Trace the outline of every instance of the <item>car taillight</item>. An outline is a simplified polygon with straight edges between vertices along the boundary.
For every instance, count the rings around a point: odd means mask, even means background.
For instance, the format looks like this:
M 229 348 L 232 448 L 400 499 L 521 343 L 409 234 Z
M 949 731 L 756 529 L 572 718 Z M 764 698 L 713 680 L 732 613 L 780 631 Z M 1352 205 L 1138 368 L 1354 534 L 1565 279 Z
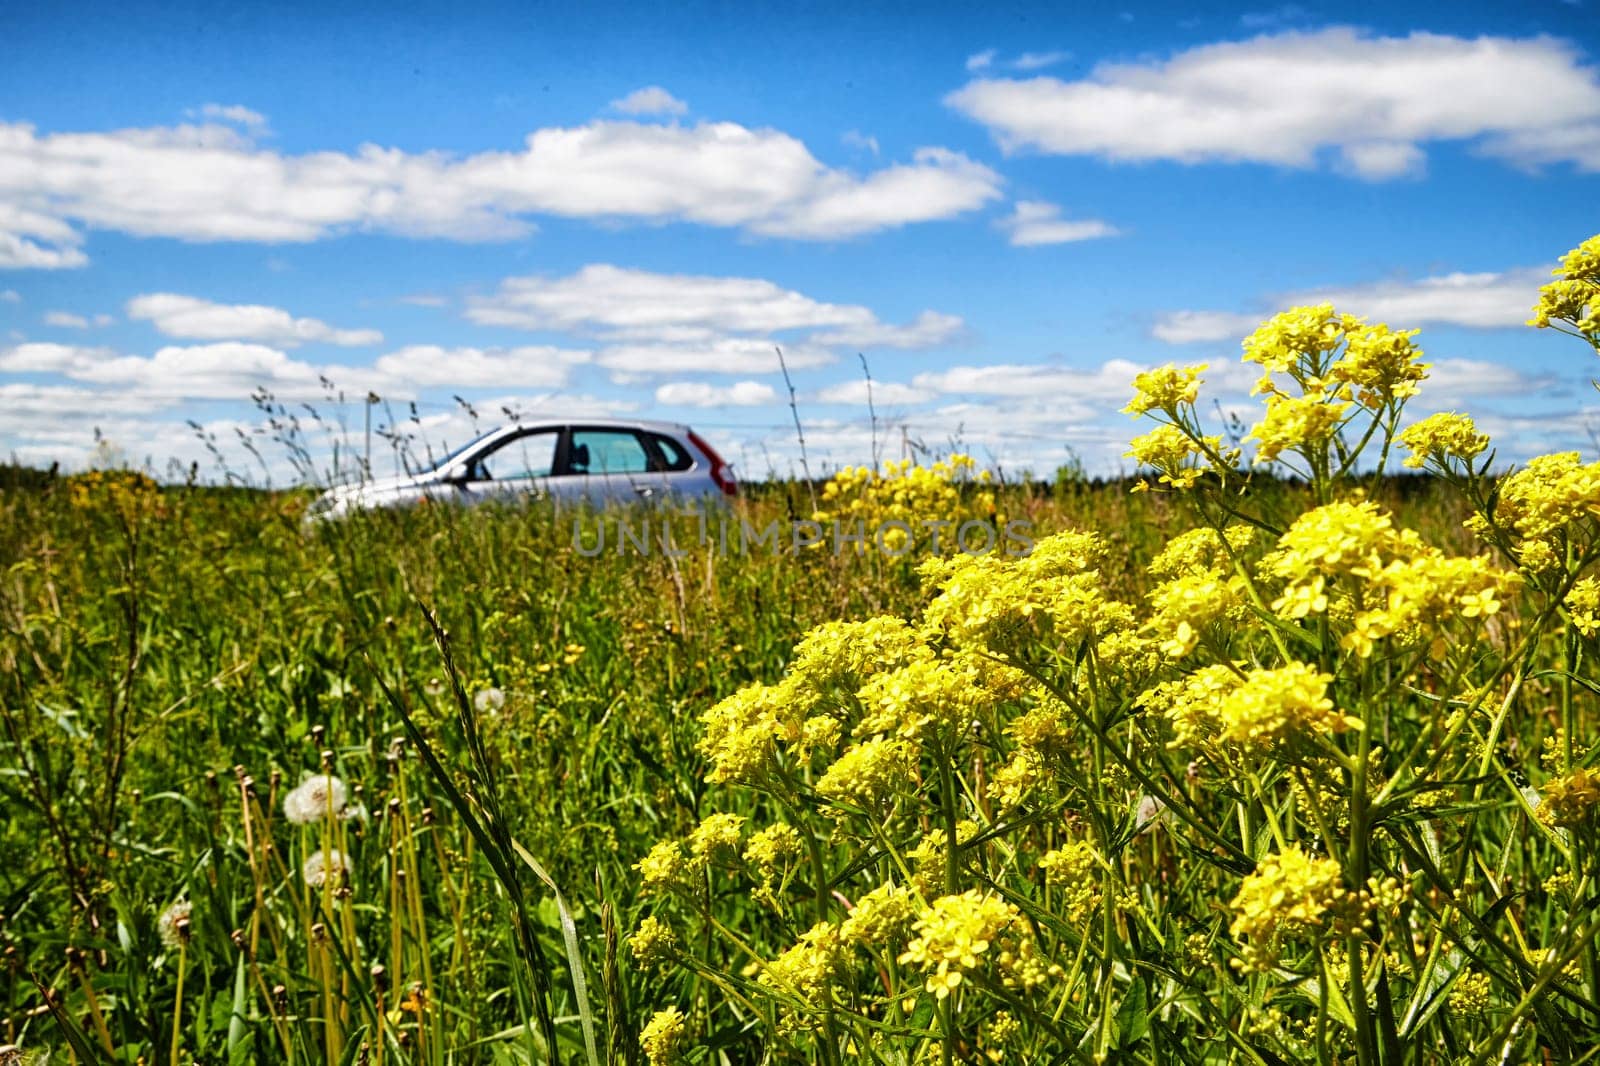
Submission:
M 711 467 L 710 476 L 722 492 L 729 496 L 737 496 L 738 488 L 737 481 L 731 469 L 705 440 L 691 430 L 687 434 L 689 439 L 709 460 Z

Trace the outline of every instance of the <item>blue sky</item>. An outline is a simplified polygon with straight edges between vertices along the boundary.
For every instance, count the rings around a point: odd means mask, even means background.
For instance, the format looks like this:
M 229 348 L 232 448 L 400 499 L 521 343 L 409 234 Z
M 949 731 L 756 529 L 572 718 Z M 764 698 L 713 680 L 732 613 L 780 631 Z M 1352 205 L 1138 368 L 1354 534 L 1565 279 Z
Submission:
M 1575 342 L 1521 325 L 1556 257 L 1600 228 L 1600 39 L 1591 7 L 1555 0 L 1500 5 L 1182 6 L 949 5 L 373 6 L 65 6 L 0 12 L 8 60 L 0 68 L 0 452 L 32 464 L 96 462 L 96 433 L 132 462 L 210 462 L 189 422 L 202 424 L 242 470 L 238 434 L 261 436 L 251 390 L 332 411 L 318 378 L 389 398 L 405 430 L 440 446 L 471 433 L 456 394 L 497 422 L 503 407 L 531 416 L 610 412 L 689 421 L 751 475 L 791 469 L 796 445 L 772 344 L 787 352 L 814 467 L 868 461 L 872 437 L 857 352 L 870 363 L 881 439 L 963 447 L 1007 469 L 1047 472 L 1074 455 L 1095 473 L 1116 473 L 1136 424 L 1116 413 L 1138 368 L 1209 361 L 1209 395 L 1242 410 L 1250 377 L 1237 367 L 1238 340 L 1276 307 L 1321 299 L 1396 327 L 1417 327 L 1436 374 L 1414 411 L 1470 410 L 1509 458 L 1591 445 L 1593 356 Z M 269 441 L 259 441 L 276 479 L 289 474 Z

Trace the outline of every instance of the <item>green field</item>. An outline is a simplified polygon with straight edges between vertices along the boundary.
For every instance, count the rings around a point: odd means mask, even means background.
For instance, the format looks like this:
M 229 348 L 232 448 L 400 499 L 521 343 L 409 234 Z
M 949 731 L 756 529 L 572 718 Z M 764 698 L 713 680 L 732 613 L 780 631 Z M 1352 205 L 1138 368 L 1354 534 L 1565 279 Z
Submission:
M 1400 411 L 1419 372 L 1404 336 L 1319 318 L 1312 308 L 1277 318 L 1254 339 L 1294 391 L 1270 395 L 1257 439 L 1305 472 L 1297 483 L 1264 479 L 1198 425 L 1192 374 L 1141 375 L 1137 405 L 1165 427 L 1135 443 L 1152 485 L 993 485 L 961 469 L 843 477 L 816 503 L 805 484 L 756 485 L 731 514 L 757 527 L 813 516 L 1026 522 L 1036 546 L 1026 557 L 790 548 L 740 552 L 678 538 L 683 554 L 579 551 L 572 524 L 644 518 L 422 507 L 306 529 L 307 494 L 168 487 L 117 471 L 16 484 L 0 493 L 2 1042 L 80 1062 L 778 1062 L 1480 1063 L 1593 1061 L 1600 1039 L 1596 633 L 1600 633 L 1600 467 L 1555 457 L 1506 478 L 1468 422 L 1445 419 L 1400 436 Z M 1373 477 L 1380 450 L 1389 469 L 1414 452 L 1430 476 Z

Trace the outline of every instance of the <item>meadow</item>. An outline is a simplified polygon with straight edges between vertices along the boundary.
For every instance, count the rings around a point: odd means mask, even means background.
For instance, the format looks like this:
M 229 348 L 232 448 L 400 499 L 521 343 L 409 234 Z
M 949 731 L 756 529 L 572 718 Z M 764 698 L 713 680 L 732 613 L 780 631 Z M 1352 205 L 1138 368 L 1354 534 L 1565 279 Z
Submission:
M 1149 473 L 1140 483 L 995 484 L 966 463 L 843 473 L 818 492 L 799 482 L 752 486 L 735 513 L 756 525 L 813 518 L 1027 522 L 1030 554 L 809 549 L 733 552 L 681 540 L 682 553 L 582 552 L 570 511 L 425 507 L 306 527 L 308 493 L 161 485 L 127 470 L 21 481 L 0 490 L 0 930 L 3 1058 L 93 1062 L 740 1063 L 770 1062 L 1501 1063 L 1593 1061 L 1600 1038 L 1596 635 L 1600 635 L 1600 467 L 1555 455 L 1510 473 L 1466 417 L 1447 413 L 1401 429 L 1427 407 L 1426 370 L 1409 334 L 1307 307 L 1275 317 L 1245 343 L 1270 383 L 1249 448 L 1202 427 L 1202 370 L 1164 367 L 1130 384 L 1134 456 Z M 1599 344 L 1600 239 L 1572 252 L 1544 302 L 1545 322 Z

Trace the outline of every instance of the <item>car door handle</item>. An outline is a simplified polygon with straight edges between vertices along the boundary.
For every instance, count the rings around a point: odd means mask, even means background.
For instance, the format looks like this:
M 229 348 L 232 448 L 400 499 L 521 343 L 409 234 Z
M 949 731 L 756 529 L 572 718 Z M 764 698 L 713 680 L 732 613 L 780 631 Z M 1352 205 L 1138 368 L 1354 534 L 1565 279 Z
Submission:
M 646 497 L 654 495 L 655 489 L 650 486 L 634 486 L 634 490 L 636 494 Z

